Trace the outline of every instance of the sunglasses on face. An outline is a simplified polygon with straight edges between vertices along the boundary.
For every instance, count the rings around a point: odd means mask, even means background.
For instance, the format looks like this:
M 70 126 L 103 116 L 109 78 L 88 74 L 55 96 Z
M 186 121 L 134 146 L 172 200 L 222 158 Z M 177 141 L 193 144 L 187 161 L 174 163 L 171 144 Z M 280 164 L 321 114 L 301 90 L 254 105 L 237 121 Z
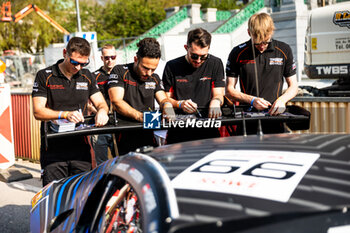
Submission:
M 115 60 L 116 59 L 116 55 L 112 56 L 104 56 L 104 59 L 107 60 L 112 59 L 110 60 Z
M 84 63 L 80 63 L 76 61 L 71 58 L 70 59 L 70 63 L 75 66 L 81 65 L 79 66 L 84 67 L 88 65 L 90 61 L 89 59 L 88 62 Z
M 199 57 L 201 61 L 203 61 L 207 59 L 208 58 L 208 54 L 204 55 L 192 54 L 191 52 L 190 56 L 192 60 L 198 60 Z
M 263 41 L 259 43 L 255 43 L 253 44 L 257 46 L 262 45 L 267 45 L 271 43 L 271 40 L 267 41 Z

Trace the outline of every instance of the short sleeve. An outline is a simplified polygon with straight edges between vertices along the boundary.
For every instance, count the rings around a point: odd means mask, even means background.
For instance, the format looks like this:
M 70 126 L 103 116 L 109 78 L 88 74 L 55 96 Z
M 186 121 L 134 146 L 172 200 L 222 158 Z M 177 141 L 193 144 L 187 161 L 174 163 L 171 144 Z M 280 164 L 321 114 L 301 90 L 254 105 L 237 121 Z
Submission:
M 155 93 L 159 91 L 164 91 L 164 88 L 163 83 L 160 79 L 160 78 L 157 74 L 153 74 L 153 76 L 156 80 L 156 84 Z
M 283 74 L 284 77 L 290 77 L 296 74 L 296 65 L 294 60 L 292 51 L 289 45 L 285 45 L 287 46 L 286 51 L 287 51 L 286 56 L 287 56 L 285 68 Z
M 113 87 L 121 87 L 125 88 L 124 86 L 124 82 L 122 76 L 123 75 L 118 66 L 115 66 L 112 70 L 109 76 L 107 85 L 109 89 Z
M 225 82 L 224 69 L 223 64 L 221 60 L 222 59 L 216 59 L 215 62 L 216 63 L 214 67 L 215 67 L 214 74 L 213 72 L 214 82 L 214 87 L 225 87 Z
M 34 82 L 32 92 L 32 97 L 37 97 L 39 96 L 48 98 L 47 97 L 47 92 L 46 79 L 47 79 L 45 74 L 45 70 L 41 70 L 37 72 Z
M 230 52 L 226 65 L 226 77 L 238 77 L 239 75 L 239 63 L 238 65 L 236 61 L 237 59 L 237 49 L 235 48 Z
M 171 68 L 169 64 L 170 63 L 167 63 L 164 70 L 162 79 L 164 87 L 165 92 L 169 92 L 171 88 L 172 89 L 173 88 L 173 84 L 174 80 L 172 70 L 171 72 Z

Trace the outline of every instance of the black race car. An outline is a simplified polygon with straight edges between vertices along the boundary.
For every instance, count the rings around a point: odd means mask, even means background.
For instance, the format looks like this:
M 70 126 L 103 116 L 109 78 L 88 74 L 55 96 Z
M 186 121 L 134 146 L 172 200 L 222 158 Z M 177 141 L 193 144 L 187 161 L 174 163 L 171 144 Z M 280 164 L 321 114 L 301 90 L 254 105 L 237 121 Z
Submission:
M 144 232 L 148 233 L 227 232 L 254 233 L 269 232 L 341 233 L 350 232 L 350 214 L 348 208 L 350 204 L 350 135 L 316 135 L 294 134 L 277 134 L 264 136 L 230 137 L 195 141 L 159 147 L 147 154 L 133 153 L 106 162 L 90 172 L 64 179 L 50 184 L 41 190 L 32 200 L 31 221 L 31 232 Z

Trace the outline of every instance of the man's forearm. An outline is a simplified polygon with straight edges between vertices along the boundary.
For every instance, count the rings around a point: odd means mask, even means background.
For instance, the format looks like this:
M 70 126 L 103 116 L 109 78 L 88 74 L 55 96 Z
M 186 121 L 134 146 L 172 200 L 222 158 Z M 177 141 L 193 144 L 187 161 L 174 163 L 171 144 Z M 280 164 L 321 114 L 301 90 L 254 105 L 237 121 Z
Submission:
M 143 120 L 143 113 L 137 110 L 132 107 L 126 102 L 123 100 L 121 100 L 114 103 L 113 103 L 117 112 L 122 115 L 129 118 L 142 122 Z

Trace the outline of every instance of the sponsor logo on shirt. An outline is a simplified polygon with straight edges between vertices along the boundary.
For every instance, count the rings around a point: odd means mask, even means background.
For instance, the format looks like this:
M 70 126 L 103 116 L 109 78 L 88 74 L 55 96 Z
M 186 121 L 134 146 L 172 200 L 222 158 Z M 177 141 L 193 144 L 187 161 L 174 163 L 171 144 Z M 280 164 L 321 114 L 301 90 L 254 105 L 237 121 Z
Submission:
M 186 83 L 189 81 L 186 79 L 176 79 L 177 82 L 181 82 Z
M 154 82 L 145 82 L 145 89 L 155 89 L 156 87 L 156 83 Z
M 112 79 L 117 79 L 118 77 L 118 75 L 116 74 L 110 74 L 109 78 Z
M 77 82 L 76 85 L 76 90 L 88 90 L 88 83 L 86 82 Z
M 242 64 L 255 64 L 255 61 L 253 60 L 240 60 L 239 62 Z
M 199 81 L 203 81 L 210 80 L 213 78 L 209 77 L 203 77 L 199 79 L 201 80 Z
M 270 58 L 269 66 L 270 65 L 283 65 L 283 58 Z
M 294 62 L 292 66 L 292 69 L 295 70 L 296 68 L 296 63 Z
M 46 73 L 51 73 L 53 71 L 51 70 L 46 70 Z
M 239 48 L 244 48 L 246 45 L 246 43 L 245 43 L 241 45 L 239 45 Z
M 33 87 L 36 88 L 39 86 L 37 82 L 34 82 Z
M 164 85 L 162 80 L 161 79 L 160 84 L 161 89 L 164 89 Z
M 109 83 L 108 84 L 114 83 L 118 83 L 120 81 L 116 80 L 111 80 L 107 82 Z
M 126 80 L 128 79 L 124 80 L 125 83 L 133 86 L 136 86 L 136 82 L 134 82 L 130 80 Z
M 65 89 L 63 85 L 50 85 L 50 83 L 47 87 L 52 90 L 55 89 Z

